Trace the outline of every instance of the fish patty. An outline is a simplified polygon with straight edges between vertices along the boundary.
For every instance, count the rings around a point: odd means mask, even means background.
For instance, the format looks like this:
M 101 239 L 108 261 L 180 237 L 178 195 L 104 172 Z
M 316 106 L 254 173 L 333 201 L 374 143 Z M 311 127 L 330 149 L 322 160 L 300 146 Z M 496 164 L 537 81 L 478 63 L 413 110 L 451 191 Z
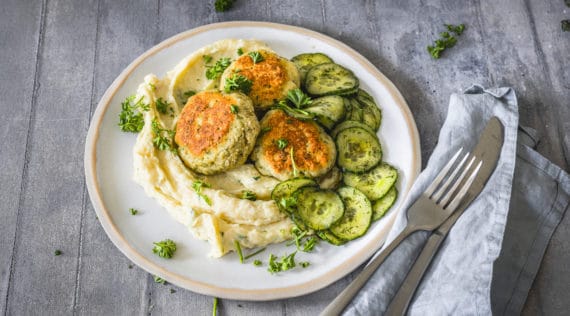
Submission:
M 262 50 L 244 54 L 234 61 L 224 72 L 221 78 L 221 87 L 223 91 L 226 87 L 228 80 L 240 75 L 245 77 L 252 82 L 251 89 L 247 95 L 251 98 L 256 109 L 266 110 L 276 102 L 285 98 L 289 90 L 299 88 L 300 84 L 300 75 L 298 70 L 294 64 L 288 60 L 268 51 Z M 261 60 L 255 63 L 251 54 L 258 53 L 261 55 Z
M 261 121 L 262 134 L 259 136 L 251 157 L 261 174 L 272 176 L 282 181 L 295 177 L 293 165 L 297 171 L 297 176 L 317 177 L 327 173 L 335 165 L 336 155 L 336 148 L 333 140 L 320 126 L 313 121 L 303 121 L 290 116 L 281 110 L 270 110 Z
M 251 99 L 240 93 L 224 94 L 218 91 L 203 91 L 189 98 L 178 119 L 176 127 L 175 142 L 179 146 L 178 151 L 179 155 L 187 167 L 199 173 L 206 174 L 213 174 L 228 170 L 244 163 L 254 147 L 256 138 L 260 129 L 259 123 L 255 115 Z

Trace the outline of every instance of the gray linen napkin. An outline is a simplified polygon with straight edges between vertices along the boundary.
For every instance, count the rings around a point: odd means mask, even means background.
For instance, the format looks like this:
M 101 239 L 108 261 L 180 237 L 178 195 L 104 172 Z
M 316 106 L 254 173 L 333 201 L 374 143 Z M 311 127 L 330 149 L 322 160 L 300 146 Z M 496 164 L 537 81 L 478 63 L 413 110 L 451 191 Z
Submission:
M 563 171 L 520 142 L 536 142 L 536 134 L 528 128 L 517 145 L 518 109 L 515 92 L 509 88 L 486 89 L 476 85 L 468 89 L 462 94 L 452 94 L 450 101 L 447 118 L 440 132 L 438 144 L 428 162 L 426 169 L 421 173 L 411 190 L 403 206 L 406 210 L 419 196 L 443 166 L 460 147 L 471 149 L 478 142 L 478 137 L 488 120 L 496 115 L 504 125 L 505 140 L 497 167 L 484 189 L 459 219 L 448 235 L 434 259 L 417 291 L 409 310 L 411 315 L 479 315 L 520 313 L 550 237 L 569 205 L 570 177 Z M 408 238 L 387 259 L 346 309 L 345 315 L 379 315 L 385 311 L 429 235 L 425 232 L 418 232 Z M 401 212 L 388 236 L 386 245 L 392 241 L 406 225 L 405 212 Z

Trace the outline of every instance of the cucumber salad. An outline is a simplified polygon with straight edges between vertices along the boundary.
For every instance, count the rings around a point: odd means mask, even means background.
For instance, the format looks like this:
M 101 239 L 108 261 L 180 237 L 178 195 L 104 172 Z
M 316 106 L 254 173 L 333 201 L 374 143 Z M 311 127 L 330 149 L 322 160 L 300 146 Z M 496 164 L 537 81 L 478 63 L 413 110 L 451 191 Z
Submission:
M 381 219 L 394 204 L 398 194 L 396 183 L 398 176 L 398 170 L 382 160 L 382 147 L 377 135 L 382 119 L 382 113 L 371 95 L 359 87 L 359 80 L 352 71 L 336 63 L 324 53 L 304 53 L 290 59 L 298 67 L 301 77 L 301 86 L 304 93 L 312 97 L 311 102 L 305 102 L 302 106 L 290 107 L 285 104 L 279 107 L 288 114 L 299 119 L 314 119 L 323 127 L 334 140 L 337 151 L 336 163 L 340 171 L 341 184 L 331 186 L 326 188 L 313 179 L 305 177 L 296 177 L 279 183 L 272 192 L 272 198 L 283 212 L 287 214 L 300 230 L 313 233 L 334 245 L 341 245 L 365 234 L 373 221 Z

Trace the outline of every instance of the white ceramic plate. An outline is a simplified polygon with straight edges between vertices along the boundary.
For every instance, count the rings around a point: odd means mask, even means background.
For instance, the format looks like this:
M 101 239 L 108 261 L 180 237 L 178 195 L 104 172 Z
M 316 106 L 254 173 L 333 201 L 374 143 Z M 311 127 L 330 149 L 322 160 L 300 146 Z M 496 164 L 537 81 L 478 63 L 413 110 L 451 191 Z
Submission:
M 85 156 L 85 170 L 89 193 L 101 224 L 112 241 L 132 261 L 147 271 L 177 285 L 199 293 L 224 298 L 250 300 L 272 300 L 302 295 L 321 289 L 346 275 L 370 257 L 382 244 L 409 189 L 420 170 L 420 154 L 419 139 L 414 120 L 403 98 L 393 84 L 362 56 L 344 44 L 324 35 L 301 28 L 271 23 L 249 22 L 228 22 L 203 26 L 177 35 L 155 46 L 132 62 L 117 78 L 105 93 L 98 105 L 87 136 Z M 304 52 L 324 52 L 338 63 L 354 71 L 361 81 L 361 87 L 372 94 L 383 111 L 383 121 L 379 134 L 384 150 L 384 160 L 398 167 L 400 177 L 397 184 L 400 194 L 397 204 L 383 220 L 373 223 L 367 235 L 338 248 L 322 241 L 313 253 L 297 253 L 296 260 L 312 262 L 308 268 L 298 268 L 274 275 L 266 271 L 267 259 L 270 253 L 280 256 L 295 250 L 282 244 L 272 245 L 258 257 L 264 262 L 264 267 L 255 267 L 251 263 L 241 264 L 233 252 L 220 259 L 207 258 L 209 246 L 206 242 L 195 240 L 187 228 L 175 221 L 152 199 L 146 196 L 142 188 L 133 182 L 132 151 L 136 136 L 129 133 L 122 133 L 117 126 L 121 100 L 134 93 L 146 74 L 153 73 L 161 77 L 182 59 L 199 48 L 218 40 L 228 38 L 258 39 L 263 41 L 282 56 L 289 58 Z M 162 259 L 152 253 L 152 242 L 169 238 L 177 241 L 178 249 L 173 259 Z M 133 217 L 128 210 L 131 206 L 142 211 Z

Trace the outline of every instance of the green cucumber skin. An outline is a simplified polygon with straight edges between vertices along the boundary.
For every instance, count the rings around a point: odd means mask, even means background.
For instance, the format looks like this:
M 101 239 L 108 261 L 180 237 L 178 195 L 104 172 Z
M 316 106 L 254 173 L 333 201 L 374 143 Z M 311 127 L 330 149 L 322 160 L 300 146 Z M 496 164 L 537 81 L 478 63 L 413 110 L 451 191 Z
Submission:
M 343 182 L 348 185 L 356 188 L 364 193 L 372 201 L 380 199 L 394 186 L 398 178 L 398 170 L 386 163 L 381 163 L 366 173 L 362 174 L 347 172 L 343 173 Z
M 326 96 L 314 99 L 310 107 L 303 109 L 306 111 L 315 114 L 317 122 L 324 126 L 327 130 L 331 130 L 338 122 L 342 121 L 345 117 L 346 112 L 344 104 L 344 100 L 341 96 Z
M 372 220 L 376 221 L 383 217 L 387 212 L 394 204 L 397 199 L 398 195 L 398 191 L 395 185 L 382 197 L 378 200 L 372 202 L 372 209 L 373 213 Z
M 312 187 L 306 187 L 297 191 L 298 195 L 297 213 L 307 226 L 315 230 L 323 230 L 327 229 L 336 222 L 341 219 L 344 213 L 344 206 L 340 197 L 336 192 L 329 190 L 322 190 Z
M 359 80 L 352 72 L 352 71 L 334 63 L 325 63 L 313 67 L 307 72 L 305 82 L 305 90 L 311 95 L 315 96 L 336 95 L 349 92 L 359 87 Z
M 321 231 L 317 231 L 316 233 L 318 237 L 328 242 L 333 245 L 338 246 L 345 244 L 347 241 L 337 237 L 328 230 L 323 230 Z
M 294 56 L 291 60 L 297 67 L 301 76 L 301 81 L 304 83 L 307 72 L 313 67 L 320 64 L 327 63 L 333 63 L 333 60 L 328 56 L 322 53 L 305 53 Z
M 376 135 L 375 133 L 369 126 L 358 121 L 349 120 L 345 120 L 337 125 L 333 131 L 331 132 L 331 136 L 334 138 L 342 131 L 349 128 L 354 127 L 358 127 L 363 129 L 367 131 L 372 135 Z
M 356 173 L 362 173 L 371 169 L 381 161 L 382 157 L 382 149 L 377 137 L 371 134 L 363 128 L 353 127 L 352 128 L 348 128 L 338 133 L 335 142 L 338 154 L 337 161 L 338 165 L 344 170 Z
M 372 221 L 372 208 L 371 203 L 361 191 L 351 187 L 343 187 L 338 190 L 338 192 L 345 206 L 345 211 L 343 217 L 337 222 L 329 228 L 330 232 L 340 239 L 349 241 L 362 236 L 366 233 Z
M 283 198 L 289 197 L 299 189 L 303 187 L 310 186 L 317 186 L 317 183 L 313 179 L 307 178 L 294 178 L 286 181 L 282 182 L 275 186 L 271 194 L 272 199 L 275 201 L 279 209 L 286 212 L 286 213 L 290 213 L 290 210 L 284 209 L 279 201 Z

